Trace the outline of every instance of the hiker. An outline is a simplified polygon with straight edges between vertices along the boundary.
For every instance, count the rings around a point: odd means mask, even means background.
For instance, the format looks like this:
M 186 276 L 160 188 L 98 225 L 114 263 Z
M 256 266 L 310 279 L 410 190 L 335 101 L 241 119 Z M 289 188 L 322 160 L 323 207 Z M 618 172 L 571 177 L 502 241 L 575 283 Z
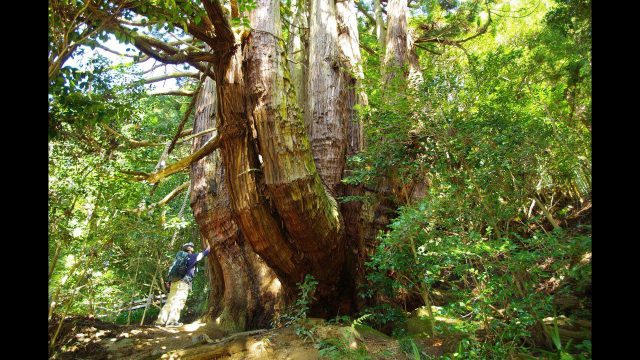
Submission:
M 195 272 L 195 264 L 209 254 L 210 250 L 210 245 L 202 252 L 194 254 L 194 244 L 190 242 L 184 244 L 181 251 L 177 252 L 176 259 L 169 271 L 168 279 L 171 283 L 170 290 L 167 300 L 160 312 L 155 324 L 158 326 L 180 326 L 183 324 L 179 322 L 180 313 L 184 306 L 188 295 Z

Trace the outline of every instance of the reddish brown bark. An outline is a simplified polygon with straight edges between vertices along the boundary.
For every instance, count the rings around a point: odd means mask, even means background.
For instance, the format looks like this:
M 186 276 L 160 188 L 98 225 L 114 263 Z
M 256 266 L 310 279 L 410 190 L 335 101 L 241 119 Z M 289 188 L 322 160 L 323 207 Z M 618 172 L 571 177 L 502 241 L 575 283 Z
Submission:
M 238 331 L 248 328 L 255 328 L 268 326 L 275 305 L 282 300 L 279 282 L 268 266 L 259 258 L 245 241 L 243 234 L 234 219 L 228 187 L 219 153 L 215 151 L 192 165 L 191 170 L 192 185 L 191 198 L 191 205 L 203 239 L 212 249 L 208 262 L 211 286 L 209 316 L 223 329 L 229 331 Z M 199 132 L 216 126 L 216 102 L 215 81 L 207 78 L 196 104 L 194 131 Z M 217 135 L 208 133 L 195 138 L 192 146 L 195 151 L 211 137 Z

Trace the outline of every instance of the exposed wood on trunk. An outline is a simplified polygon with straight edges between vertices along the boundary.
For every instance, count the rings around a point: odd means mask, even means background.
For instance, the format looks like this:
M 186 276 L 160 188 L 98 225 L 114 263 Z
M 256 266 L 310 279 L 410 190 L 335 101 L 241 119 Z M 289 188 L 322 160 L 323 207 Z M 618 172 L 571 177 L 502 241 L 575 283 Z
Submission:
M 260 191 L 257 172 L 261 169 L 248 127 L 245 100 L 245 89 L 241 50 L 238 46 L 232 55 L 225 59 L 218 67 L 220 74 L 217 78 L 218 110 L 221 115 L 219 127 L 222 134 L 229 135 L 222 148 L 221 153 L 232 198 L 232 205 L 242 232 L 253 248 L 277 274 L 281 281 L 291 287 L 295 287 L 295 283 L 300 281 L 307 268 L 302 261 L 302 255 L 295 252 L 280 228 L 281 220 L 276 217 L 273 210 L 266 205 Z
M 210 321 L 215 321 L 220 328 L 229 331 L 239 331 L 243 329 L 268 326 L 268 321 L 273 313 L 273 308 L 280 295 L 278 281 L 273 273 L 244 240 L 243 234 L 234 219 L 227 182 L 219 153 L 216 151 L 191 165 L 192 190 L 191 204 L 202 238 L 213 248 L 208 260 L 211 277 L 210 310 Z M 215 82 L 207 77 L 202 94 L 197 103 L 194 131 L 216 127 L 216 95 Z M 197 149 L 213 135 L 206 135 L 194 139 L 192 148 Z
M 308 92 L 307 99 L 311 122 L 309 130 L 309 136 L 317 169 L 324 183 L 332 190 L 341 180 L 345 162 L 347 130 L 346 123 L 348 118 L 345 91 L 346 87 L 353 84 L 346 84 L 341 75 L 341 61 L 338 49 L 338 27 L 336 19 L 336 11 L 334 2 L 327 0 L 311 0 L 310 18 L 309 63 Z
M 307 130 L 310 124 L 308 113 L 306 109 L 307 77 L 308 79 L 308 18 L 308 0 L 292 0 L 292 13 L 293 19 L 289 29 L 289 34 L 288 52 L 290 60 L 288 64 L 291 82 L 296 92 L 297 105 L 301 109 Z
M 320 287 L 330 288 L 336 280 L 336 271 L 343 261 L 343 226 L 337 203 L 324 186 L 316 169 L 300 112 L 289 104 L 295 103 L 295 93 L 288 79 L 288 70 L 284 53 L 284 44 L 280 40 L 280 21 L 279 2 L 272 0 L 257 0 L 257 9 L 250 15 L 253 30 L 245 46 L 245 58 L 247 81 L 248 114 L 255 124 L 258 133 L 259 147 L 263 160 L 262 168 L 267 191 L 274 204 L 292 242 L 301 252 L 312 269 L 311 273 L 320 281 Z

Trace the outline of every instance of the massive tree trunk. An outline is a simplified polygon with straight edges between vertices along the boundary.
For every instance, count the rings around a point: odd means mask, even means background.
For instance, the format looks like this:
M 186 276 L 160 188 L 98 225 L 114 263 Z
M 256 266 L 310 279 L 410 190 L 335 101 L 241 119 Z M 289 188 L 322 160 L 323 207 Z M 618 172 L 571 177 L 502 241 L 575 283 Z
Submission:
M 204 2 L 218 37 L 223 42 L 214 50 L 221 56 L 213 66 L 215 70 L 221 166 L 217 166 L 218 172 L 193 174 L 197 181 L 208 184 L 214 178 L 219 195 L 222 191 L 229 196 L 224 202 L 226 212 L 215 211 L 207 215 L 197 215 L 210 220 L 198 222 L 205 232 L 207 226 L 219 228 L 221 244 L 246 242 L 273 271 L 281 281 L 283 294 L 287 298 L 297 291 L 296 285 L 307 274 L 313 275 L 318 281 L 316 314 L 333 315 L 345 298 L 354 296 L 354 269 L 362 266 L 360 233 L 358 229 L 359 205 L 339 206 L 335 195 L 354 194 L 361 190 L 345 190 L 340 183 L 345 165 L 345 156 L 362 148 L 362 129 L 355 119 L 354 105 L 357 101 L 364 102 L 367 98 L 356 96 L 355 83 L 362 75 L 353 0 L 338 4 L 338 21 L 334 1 L 313 0 L 311 10 L 311 45 L 308 83 L 309 90 L 306 96 L 297 97 L 295 83 L 291 80 L 281 28 L 279 2 L 275 0 L 258 0 L 255 9 L 250 13 L 251 31 L 241 39 L 240 34 L 232 33 L 218 1 Z M 232 262 L 223 259 L 211 264 L 212 276 L 233 282 L 225 277 L 225 269 L 243 272 L 238 268 L 256 263 L 247 248 L 239 246 L 235 248 L 222 248 L 219 252 L 247 260 Z M 306 97 L 311 121 L 308 135 L 299 102 Z M 238 283 L 234 289 L 261 287 L 266 281 L 256 278 L 254 282 Z M 218 294 L 223 291 L 227 297 L 227 288 L 212 288 L 212 292 Z M 346 232 L 342 212 L 346 217 L 350 229 Z M 226 304 L 216 309 L 223 315 L 226 309 Z M 243 316 L 229 307 L 231 316 Z M 324 44 L 323 48 L 316 47 L 319 38 Z M 251 298 L 239 302 L 250 303 Z M 231 322 L 243 323 L 235 318 Z M 348 243 L 345 249 L 345 232 Z
M 346 70 L 340 55 L 338 44 L 338 26 L 336 18 L 336 6 L 332 0 L 311 0 L 310 19 L 309 74 L 308 83 L 308 109 L 311 119 L 309 133 L 315 161 L 323 181 L 332 191 L 340 181 L 345 163 L 345 158 L 347 146 L 347 122 L 351 111 L 348 106 L 349 96 L 345 79 L 341 72 Z
M 284 229 L 290 240 L 292 247 L 300 253 L 310 268 L 310 272 L 320 283 L 321 292 L 332 293 L 336 281 L 335 276 L 343 262 L 343 223 L 336 201 L 322 182 L 316 169 L 301 113 L 297 106 L 291 106 L 296 103 L 295 90 L 290 84 L 284 49 L 285 44 L 281 40 L 279 2 L 274 0 L 257 0 L 257 10 L 252 12 L 250 17 L 253 30 L 245 45 L 245 53 L 247 84 L 246 95 L 249 119 L 256 127 L 266 191 L 282 220 Z
M 282 300 L 280 284 L 274 273 L 255 253 L 245 240 L 243 234 L 234 219 L 230 202 L 229 190 L 219 152 L 215 152 L 198 161 L 191 166 L 191 205 L 203 239 L 212 249 L 207 261 L 210 275 L 209 317 L 224 331 L 240 331 L 247 328 L 257 328 L 269 326 L 274 309 Z M 196 103 L 193 132 L 196 133 L 216 127 L 216 97 L 215 82 L 207 77 Z M 215 134 L 208 133 L 194 139 L 192 146 L 194 152 Z

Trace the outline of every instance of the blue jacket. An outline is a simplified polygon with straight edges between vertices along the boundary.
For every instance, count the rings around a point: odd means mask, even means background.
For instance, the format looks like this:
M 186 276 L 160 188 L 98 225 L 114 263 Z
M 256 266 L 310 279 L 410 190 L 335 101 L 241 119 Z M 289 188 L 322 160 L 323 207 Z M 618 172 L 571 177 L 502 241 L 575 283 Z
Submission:
M 187 267 L 187 271 L 186 275 L 181 279 L 190 284 L 195 276 L 195 271 L 196 263 L 201 260 L 209 254 L 211 250 L 207 249 L 202 252 L 192 254 L 188 254 Z

